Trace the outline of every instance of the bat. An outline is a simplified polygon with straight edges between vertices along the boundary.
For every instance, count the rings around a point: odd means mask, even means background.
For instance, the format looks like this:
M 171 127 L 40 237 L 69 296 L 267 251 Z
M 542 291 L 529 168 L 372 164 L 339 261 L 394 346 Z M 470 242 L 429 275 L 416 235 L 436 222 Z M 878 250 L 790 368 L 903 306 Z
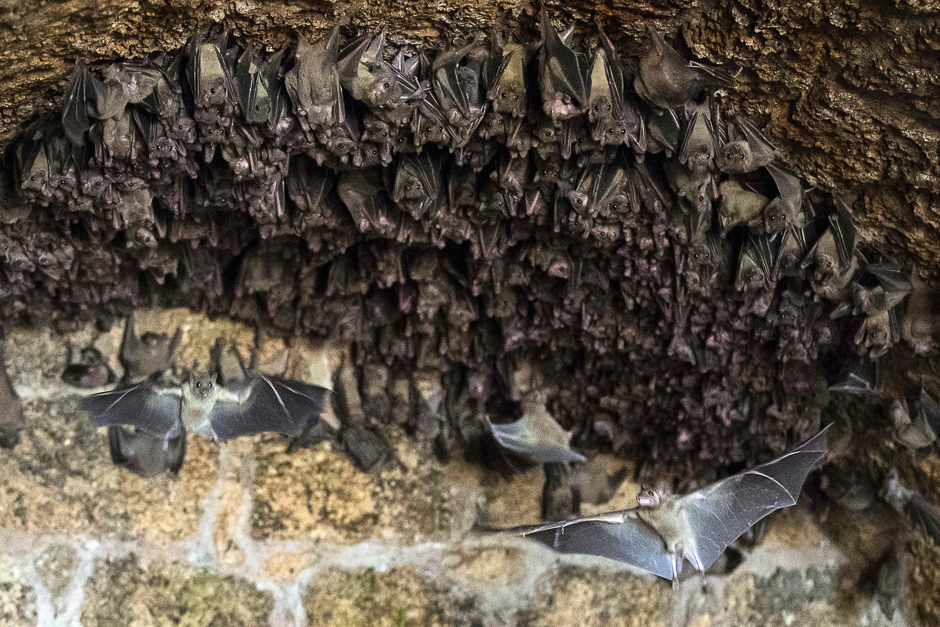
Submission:
M 758 193 L 744 189 L 736 180 L 728 178 L 719 185 L 719 193 L 720 199 L 718 211 L 718 218 L 722 236 L 726 235 L 733 227 L 744 224 L 750 225 L 756 223 L 763 210 L 769 204 L 770 199 Z M 802 261 L 806 251 L 802 252 L 797 262 Z
M 903 270 L 898 264 L 889 262 L 885 263 L 870 264 L 866 267 L 867 272 L 877 280 L 878 284 L 872 287 L 865 287 L 860 284 L 854 284 L 853 300 L 855 307 L 854 314 L 864 313 L 870 315 L 892 309 L 901 303 L 913 289 L 910 273 Z
M 555 30 L 551 24 L 546 9 L 542 6 L 541 15 L 541 27 L 542 45 L 539 66 L 539 82 L 544 113 L 554 121 L 568 119 L 579 115 L 584 112 L 588 102 L 586 80 L 587 64 L 583 54 L 575 52 Z
M 170 370 L 175 352 L 181 339 L 181 331 L 179 328 L 171 339 L 168 335 L 148 332 L 139 337 L 136 332 L 132 313 L 125 326 L 120 355 L 120 360 L 125 370 L 124 381 L 125 385 L 135 385 L 149 378 L 155 374 Z
M 233 80 L 239 104 L 246 122 L 253 124 L 269 124 L 274 111 L 274 101 L 281 88 L 278 75 L 284 51 L 276 54 L 269 59 L 262 61 L 260 54 L 250 45 L 241 54 L 234 68 Z
M 102 354 L 93 347 L 87 347 L 80 350 L 81 361 L 73 364 L 73 349 L 70 343 L 68 347 L 68 358 L 69 364 L 65 369 L 61 377 L 64 382 L 75 387 L 90 388 L 102 387 L 115 382 L 115 377 Z
M 84 137 L 91 125 L 88 110 L 89 103 L 94 96 L 93 80 L 96 80 L 91 74 L 84 62 L 77 61 L 63 95 L 61 123 L 64 131 L 71 142 L 79 146 L 84 145 Z
M 680 164 L 695 172 L 711 172 L 714 168 L 714 159 L 716 152 L 715 132 L 707 105 L 699 105 L 695 110 L 689 122 L 679 147 L 678 159 Z
M 373 230 L 390 237 L 398 227 L 398 221 L 391 217 L 398 211 L 392 211 L 388 198 L 384 193 L 384 186 L 381 181 L 379 173 L 371 170 L 364 171 L 358 170 L 350 170 L 341 173 L 337 185 L 338 194 L 360 232 L 367 232 Z
M 20 400 L 17 396 L 8 377 L 4 363 L 4 343 L 0 340 L 0 448 L 13 448 L 20 440 L 19 432 L 23 423 L 22 409 Z
M 500 45 L 498 37 L 493 36 L 491 55 L 499 61 L 497 68 L 488 82 L 487 99 L 492 102 L 493 110 L 498 113 L 506 112 L 513 117 L 520 117 L 524 115 L 526 106 L 527 94 L 525 78 L 527 53 L 525 49 L 521 44 L 511 43 Z
M 661 109 L 668 109 L 682 105 L 699 94 L 703 89 L 731 84 L 734 77 L 724 70 L 684 59 L 647 23 L 647 28 L 650 34 L 652 46 L 640 59 L 638 73 L 634 81 L 635 90 L 642 99 Z
M 587 112 L 589 121 L 593 123 L 611 119 L 622 120 L 624 116 L 624 91 L 625 85 L 623 71 L 612 43 L 601 28 L 600 17 L 596 17 L 599 34 L 600 45 L 595 51 L 589 71 L 588 103 Z
M 767 233 L 775 233 L 783 231 L 787 226 L 802 227 L 807 221 L 802 210 L 803 191 L 800 179 L 787 169 L 775 163 L 771 163 L 764 167 L 770 175 L 776 187 L 778 195 L 764 209 L 765 226 Z
M 140 102 L 140 106 L 149 113 L 163 120 L 171 120 L 177 117 L 183 107 L 182 100 L 182 90 L 178 81 L 179 69 L 183 55 L 182 51 L 164 63 L 152 61 L 148 62 L 153 68 L 159 71 L 161 76 L 149 94 Z
M 385 107 L 394 107 L 401 99 L 401 89 L 398 83 L 398 75 L 390 64 L 384 60 L 383 54 L 386 33 L 384 30 L 376 37 L 364 36 L 351 41 L 339 52 L 337 66 L 341 85 L 355 99 L 365 103 L 374 110 L 379 110 Z
M 472 59 L 479 57 L 483 46 L 478 39 L 465 46 L 454 50 L 441 52 L 434 61 L 431 67 L 431 79 L 432 87 L 448 124 L 463 129 L 465 137 L 456 145 L 463 145 L 470 139 L 470 135 L 482 119 L 484 111 L 485 96 L 480 87 L 481 75 Z
M 78 408 L 87 411 L 97 426 L 130 426 L 162 439 L 164 451 L 168 450 L 170 441 L 181 436 L 187 430 L 214 441 L 226 441 L 237 437 L 269 431 L 297 437 L 312 423 L 319 419 L 328 390 L 319 386 L 254 372 L 246 373 L 240 378 L 234 378 L 219 365 L 216 373 L 190 372 L 181 383 L 168 374 L 157 374 L 136 385 L 83 397 Z M 221 372 L 226 383 L 216 382 Z
M 441 164 L 443 160 L 437 150 L 426 150 L 419 154 L 407 154 L 397 155 L 390 194 L 393 201 L 406 210 L 417 220 L 423 217 L 436 207 L 441 196 L 442 180 Z
M 110 454 L 113 463 L 145 478 L 159 475 L 167 471 L 174 475 L 178 474 L 185 460 L 186 448 L 186 432 L 167 440 L 143 430 L 133 430 L 120 426 L 109 426 L 108 433 Z
M 284 82 L 295 109 L 306 129 L 318 125 L 329 126 L 343 123 L 345 117 L 342 90 L 337 62 L 338 58 L 339 28 L 337 23 L 325 39 L 313 47 L 301 36 L 294 54 L 294 66 L 284 75 Z
M 803 263 L 804 268 L 815 262 L 817 275 L 841 274 L 848 268 L 854 255 L 855 229 L 850 216 L 837 207 L 837 215 L 829 215 L 829 225 L 827 229 L 820 237 L 810 251 Z
M 523 400 L 523 417 L 513 423 L 503 424 L 494 424 L 487 420 L 490 430 L 500 446 L 539 463 L 554 463 L 583 462 L 587 461 L 585 457 L 571 449 L 570 444 L 572 433 L 564 430 L 547 411 L 544 402 L 539 401 Z
M 749 291 L 760 288 L 769 288 L 771 284 L 771 277 L 777 250 L 779 249 L 779 236 L 757 235 L 751 233 L 742 247 L 735 282 L 735 286 L 738 291 Z
M 771 164 L 779 156 L 777 150 L 755 126 L 744 117 L 738 117 L 734 124 L 730 126 L 731 131 L 729 141 L 722 146 L 717 157 L 718 166 L 723 172 L 731 174 L 741 174 L 753 171 Z
M 287 193 L 303 215 L 303 221 L 308 221 L 312 219 L 315 224 L 325 223 L 326 216 L 329 212 L 326 204 L 328 195 L 335 185 L 335 181 L 330 170 L 324 167 L 319 167 L 304 155 L 298 155 L 292 162 L 287 179 Z
M 884 385 L 884 370 L 877 361 L 871 362 L 863 359 L 850 365 L 837 377 L 836 382 L 829 387 L 829 391 L 835 391 L 858 395 L 870 395 L 881 396 Z
M 916 490 L 908 488 L 900 481 L 897 469 L 893 467 L 887 474 L 880 495 L 897 513 L 922 532 L 938 546 L 940 546 L 940 509 Z
M 912 420 L 907 403 L 902 399 L 897 399 L 891 404 L 890 413 L 895 431 L 895 439 L 905 445 L 915 450 L 929 446 L 935 441 L 940 433 L 940 405 L 922 386 L 919 398 L 915 404 L 916 418 Z
M 665 110 L 651 110 L 646 119 L 649 140 L 648 151 L 652 153 L 665 152 L 666 156 L 670 158 L 675 154 L 678 148 L 681 136 L 681 126 L 677 115 L 672 109 Z
M 52 176 L 52 172 L 47 149 L 47 137 L 52 121 L 49 117 L 45 117 L 30 126 L 16 146 L 15 155 L 17 179 L 20 189 L 37 193 L 43 196 L 49 196 L 51 192 L 50 188 Z
M 566 194 L 572 206 L 579 214 L 594 217 L 600 214 L 606 214 L 610 204 L 624 195 L 626 188 L 631 185 L 629 173 L 622 161 L 618 160 L 608 164 L 590 166 L 582 171 L 574 188 Z
M 781 457 L 712 484 L 694 493 L 677 497 L 667 494 L 662 490 L 642 490 L 637 498 L 638 507 L 584 518 L 512 530 L 562 553 L 590 554 L 625 562 L 671 580 L 676 587 L 686 559 L 705 579 L 705 572 L 737 538 L 770 513 L 794 505 L 807 475 L 828 452 L 827 428 Z
M 803 277 L 801 263 L 808 253 L 815 239 L 815 227 L 812 220 L 802 227 L 789 225 L 783 233 L 777 258 L 773 271 L 773 278 L 775 282 L 784 277 Z
M 218 108 L 224 111 L 230 108 L 236 97 L 236 91 L 229 62 L 222 53 L 226 34 L 222 34 L 216 41 L 205 41 L 199 33 L 193 35 L 187 47 L 188 59 L 185 70 L 185 75 L 197 110 L 202 109 Z

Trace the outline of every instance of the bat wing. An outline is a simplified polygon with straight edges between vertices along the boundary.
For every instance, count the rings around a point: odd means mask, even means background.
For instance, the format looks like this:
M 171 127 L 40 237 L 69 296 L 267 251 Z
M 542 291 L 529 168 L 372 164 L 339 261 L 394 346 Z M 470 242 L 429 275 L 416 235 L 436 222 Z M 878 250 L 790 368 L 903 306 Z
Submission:
M 584 74 L 585 64 L 574 50 L 565 43 L 552 26 L 547 13 L 543 7 L 541 18 L 541 26 L 543 46 L 543 62 L 540 68 L 542 75 L 543 89 L 550 88 L 552 92 L 566 94 L 575 99 L 579 107 L 583 108 L 587 100 L 587 91 Z
M 626 563 L 668 579 L 672 577 L 671 557 L 666 551 L 662 540 L 652 527 L 635 517 L 628 517 L 622 524 L 589 519 L 578 521 L 569 521 L 539 527 L 531 531 L 521 533 L 525 537 L 537 541 L 560 553 L 594 555 Z
M 739 117 L 736 121 L 737 126 L 746 140 L 751 151 L 752 159 L 751 167 L 755 169 L 770 164 L 776 158 L 777 154 L 776 149 L 757 127 L 745 118 Z
M 67 136 L 72 143 L 78 145 L 84 145 L 84 134 L 90 127 L 90 121 L 87 110 L 89 94 L 88 93 L 88 82 L 92 77 L 84 63 L 78 61 L 65 89 L 62 110 L 62 126 Z
M 84 397 L 79 402 L 79 409 L 88 412 L 96 426 L 129 425 L 160 437 L 177 433 L 181 428 L 181 389 L 176 387 L 161 388 L 153 385 L 150 380 L 128 388 L 121 388 Z
M 251 378 L 231 384 L 225 388 L 227 395 L 217 400 L 210 415 L 212 427 L 219 440 L 225 441 L 236 437 L 270 431 L 297 437 L 321 416 L 328 389 L 294 380 L 290 380 L 261 374 L 257 374 Z
M 903 270 L 897 263 L 877 263 L 868 264 L 867 271 L 876 277 L 887 292 L 891 294 L 893 300 L 892 304 L 896 304 L 911 292 L 913 288 L 910 273 Z
M 732 542 L 763 518 L 775 510 L 794 505 L 807 475 L 817 462 L 828 452 L 827 427 L 815 436 L 781 457 L 718 482 L 697 492 L 681 497 L 678 504 L 694 534 L 694 545 L 703 571 L 708 569 Z M 687 546 L 686 555 L 690 554 Z

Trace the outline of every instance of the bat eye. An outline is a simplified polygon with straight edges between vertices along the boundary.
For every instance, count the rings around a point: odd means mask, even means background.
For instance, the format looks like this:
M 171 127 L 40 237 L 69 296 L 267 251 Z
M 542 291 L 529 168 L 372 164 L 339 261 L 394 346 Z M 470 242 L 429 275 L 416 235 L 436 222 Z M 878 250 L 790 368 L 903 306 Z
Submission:
M 390 83 L 389 82 L 385 82 L 383 85 L 384 88 L 388 89 L 390 87 Z
M 102 184 L 102 182 L 100 181 L 96 181 L 95 185 L 96 187 L 100 187 Z

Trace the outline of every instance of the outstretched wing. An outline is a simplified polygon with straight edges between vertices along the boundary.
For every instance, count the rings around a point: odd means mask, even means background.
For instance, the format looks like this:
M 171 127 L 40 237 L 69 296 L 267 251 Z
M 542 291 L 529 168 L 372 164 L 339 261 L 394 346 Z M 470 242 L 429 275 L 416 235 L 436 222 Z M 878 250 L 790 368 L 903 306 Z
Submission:
M 250 378 L 227 385 L 213 407 L 209 418 L 217 438 L 223 441 L 245 435 L 251 435 L 263 432 L 275 432 L 297 437 L 321 416 L 328 389 L 308 383 L 259 374 Z
M 671 557 L 666 551 L 662 540 L 652 527 L 637 518 L 629 516 L 621 523 L 589 519 L 545 525 L 522 533 L 524 537 L 535 540 L 563 554 L 583 554 L 594 555 L 627 563 L 667 579 L 672 577 Z
M 176 387 L 161 387 L 154 385 L 152 381 L 146 381 L 135 386 L 89 395 L 79 400 L 79 409 L 88 412 L 94 423 L 98 426 L 127 425 L 132 426 L 162 438 L 170 434 L 176 435 L 181 429 L 181 389 Z
M 795 449 L 774 460 L 715 483 L 701 490 L 680 498 L 677 505 L 685 516 L 694 535 L 694 544 L 703 570 L 707 570 L 731 543 L 764 517 L 776 510 L 794 505 L 807 475 L 817 462 L 828 452 L 827 428 Z M 686 556 L 690 555 L 686 544 Z

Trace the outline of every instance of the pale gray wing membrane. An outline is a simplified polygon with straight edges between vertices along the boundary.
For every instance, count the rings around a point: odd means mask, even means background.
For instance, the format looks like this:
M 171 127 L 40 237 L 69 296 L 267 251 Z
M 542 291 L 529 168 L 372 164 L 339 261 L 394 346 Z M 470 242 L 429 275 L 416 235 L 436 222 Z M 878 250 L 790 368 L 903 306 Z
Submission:
M 657 533 L 648 525 L 642 521 L 631 518 L 622 523 L 613 523 L 590 520 L 564 523 L 565 527 L 555 526 L 551 527 L 547 526 L 532 532 L 526 533 L 525 537 L 535 540 L 561 553 L 594 555 L 626 563 L 650 572 L 667 579 L 672 577 L 672 561 Z
M 828 451 L 825 429 L 795 449 L 776 459 L 718 482 L 697 492 L 681 497 L 679 504 L 695 534 L 695 544 L 704 570 L 708 569 L 732 542 L 763 518 L 777 509 L 794 505 L 807 475 L 814 466 Z
M 84 397 L 79 402 L 79 409 L 87 411 L 97 426 L 128 425 L 161 437 L 178 434 L 182 430 L 181 417 L 181 394 L 178 388 L 154 388 L 148 381 L 128 388 L 121 388 Z
M 543 443 L 539 442 L 538 434 L 529 427 L 528 421 L 521 419 L 512 423 L 504 424 L 491 424 L 493 435 L 501 446 L 517 453 L 527 456 L 540 463 L 581 462 L 587 461 L 583 456 L 568 448 Z
M 235 382 L 225 388 L 227 395 L 216 401 L 210 416 L 212 427 L 218 439 L 223 441 L 244 435 L 251 435 L 269 431 L 297 437 L 321 415 L 326 395 L 329 391 L 325 388 L 297 381 L 258 374 L 246 380 Z M 234 395 L 239 400 L 229 400 Z

